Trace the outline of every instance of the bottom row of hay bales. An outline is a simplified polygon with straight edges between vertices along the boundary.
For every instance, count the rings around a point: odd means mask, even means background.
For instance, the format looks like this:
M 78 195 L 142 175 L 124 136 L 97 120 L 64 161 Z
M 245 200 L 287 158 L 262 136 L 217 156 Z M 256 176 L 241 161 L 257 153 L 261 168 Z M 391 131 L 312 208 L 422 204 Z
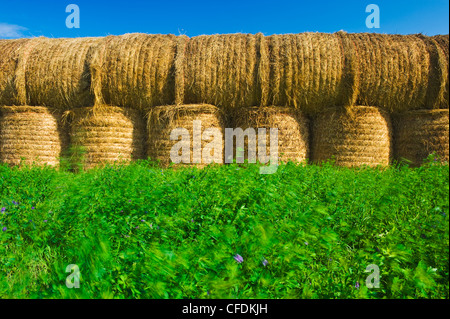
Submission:
M 278 129 L 278 149 L 279 159 L 285 162 L 289 160 L 301 162 L 306 159 L 318 163 L 334 157 L 336 164 L 341 166 L 378 165 L 387 165 L 394 159 L 407 159 L 414 165 L 420 165 L 427 156 L 435 151 L 443 161 L 449 162 L 449 110 L 427 110 L 407 112 L 392 117 L 377 107 L 361 106 L 348 110 L 331 108 L 310 119 L 295 109 L 280 107 L 250 108 L 241 109 L 226 116 L 213 105 L 184 105 L 180 106 L 164 106 L 153 108 L 147 116 L 147 124 L 141 112 L 127 108 L 111 107 L 81 108 L 67 111 L 63 114 L 51 112 L 48 108 L 24 106 L 0 107 L 0 162 L 16 165 L 24 158 L 29 162 L 39 159 L 43 164 L 58 165 L 60 156 L 67 150 L 66 155 L 72 159 L 81 161 L 85 168 L 90 168 L 99 164 L 148 158 L 159 160 L 166 167 L 171 161 L 170 150 L 177 141 L 170 138 L 172 130 L 180 127 L 186 129 L 189 140 L 188 144 L 182 146 L 189 150 L 188 162 L 202 166 L 206 164 L 203 156 L 206 151 L 214 163 L 224 163 L 224 127 Z M 196 151 L 192 144 L 195 139 L 201 141 L 201 147 Z M 217 135 L 209 134 L 209 139 L 203 135 L 214 127 Z M 269 130 L 264 143 L 270 153 Z M 201 121 L 200 128 L 194 126 L 194 121 Z M 244 149 L 248 149 L 247 139 Z

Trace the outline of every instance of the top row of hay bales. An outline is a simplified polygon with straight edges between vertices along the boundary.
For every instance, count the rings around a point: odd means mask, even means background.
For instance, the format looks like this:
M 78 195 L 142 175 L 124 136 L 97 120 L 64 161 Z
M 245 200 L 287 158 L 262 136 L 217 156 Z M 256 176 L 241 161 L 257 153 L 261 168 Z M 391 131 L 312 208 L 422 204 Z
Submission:
M 16 105 L 47 106 L 62 110 L 95 105 L 111 105 L 141 109 L 161 105 L 206 103 L 228 108 L 275 105 L 298 108 L 308 114 L 316 114 L 328 106 L 374 105 L 391 112 L 418 109 L 449 108 L 448 51 L 449 36 L 398 35 L 338 32 L 333 34 L 319 33 L 307 33 L 265 36 L 258 34 L 205 35 L 194 37 L 167 35 L 130 34 L 100 38 L 57 39 L 37 38 L 0 41 L 0 105 Z

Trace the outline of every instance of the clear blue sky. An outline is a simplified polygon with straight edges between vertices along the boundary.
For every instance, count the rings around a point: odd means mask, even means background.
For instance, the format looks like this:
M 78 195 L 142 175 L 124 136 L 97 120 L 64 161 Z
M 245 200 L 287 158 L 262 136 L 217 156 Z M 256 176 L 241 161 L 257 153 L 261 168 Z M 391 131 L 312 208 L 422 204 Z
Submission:
M 35 36 L 60 37 L 74 37 L 116 35 L 133 32 L 195 35 L 223 33 L 254 33 L 261 32 L 266 35 L 312 31 L 325 32 L 335 32 L 341 30 L 349 32 L 370 32 L 406 34 L 421 33 L 428 35 L 449 34 L 449 2 L 442 0 L 427 0 L 415 1 L 398 0 L 300 1 L 275 0 L 243 1 L 230 0 L 226 1 L 158 1 L 128 0 L 124 1 L 86 0 L 0 0 L 0 38 L 11 38 Z M 77 4 L 80 9 L 80 29 L 70 29 L 66 27 L 66 7 L 70 4 Z M 380 29 L 368 29 L 365 22 L 368 15 L 365 11 L 368 4 L 377 4 L 380 9 Z

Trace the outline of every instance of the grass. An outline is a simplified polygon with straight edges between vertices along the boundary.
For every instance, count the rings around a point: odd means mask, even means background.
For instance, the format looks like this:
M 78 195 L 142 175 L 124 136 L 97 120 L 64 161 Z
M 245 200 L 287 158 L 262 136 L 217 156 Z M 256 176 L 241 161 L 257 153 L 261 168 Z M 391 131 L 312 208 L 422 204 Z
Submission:
M 194 168 L 162 170 L 147 160 L 125 165 L 116 165 L 77 173 L 45 167 L 10 168 L 0 164 L 0 298 L 310 298 L 449 298 L 449 166 L 437 164 L 431 161 L 419 168 L 398 165 L 387 168 L 338 168 L 329 163 L 320 166 L 284 164 L 273 175 L 260 175 L 258 165 L 233 165 L 212 166 L 202 170 Z M 80 289 L 66 288 L 66 266 L 75 263 L 80 269 Z M 380 287 L 371 289 L 366 286 L 366 266 L 376 264 L 380 271 Z M 238 254 L 244 259 L 240 264 L 234 257 Z

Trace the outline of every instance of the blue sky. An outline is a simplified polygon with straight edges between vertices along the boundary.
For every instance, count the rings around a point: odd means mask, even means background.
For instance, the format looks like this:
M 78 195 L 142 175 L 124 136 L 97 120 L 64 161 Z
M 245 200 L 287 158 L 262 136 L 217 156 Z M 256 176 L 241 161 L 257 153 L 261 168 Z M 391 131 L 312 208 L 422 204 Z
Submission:
M 0 38 L 12 38 L 36 36 L 59 37 L 74 37 L 116 35 L 134 32 L 172 34 L 194 36 L 202 34 L 233 33 L 254 33 L 261 32 L 266 35 L 312 31 L 323 32 L 335 32 L 341 30 L 349 32 L 373 32 L 407 34 L 422 33 L 428 35 L 449 34 L 449 2 L 443 0 L 399 1 L 391 0 L 307 1 L 267 0 L 251 1 L 161 1 L 129 0 L 125 1 L 83 0 L 0 0 Z M 377 4 L 380 9 L 380 28 L 367 29 L 365 21 L 368 14 L 365 9 L 368 4 Z M 66 28 L 66 7 L 70 4 L 77 4 L 80 9 L 80 28 Z

